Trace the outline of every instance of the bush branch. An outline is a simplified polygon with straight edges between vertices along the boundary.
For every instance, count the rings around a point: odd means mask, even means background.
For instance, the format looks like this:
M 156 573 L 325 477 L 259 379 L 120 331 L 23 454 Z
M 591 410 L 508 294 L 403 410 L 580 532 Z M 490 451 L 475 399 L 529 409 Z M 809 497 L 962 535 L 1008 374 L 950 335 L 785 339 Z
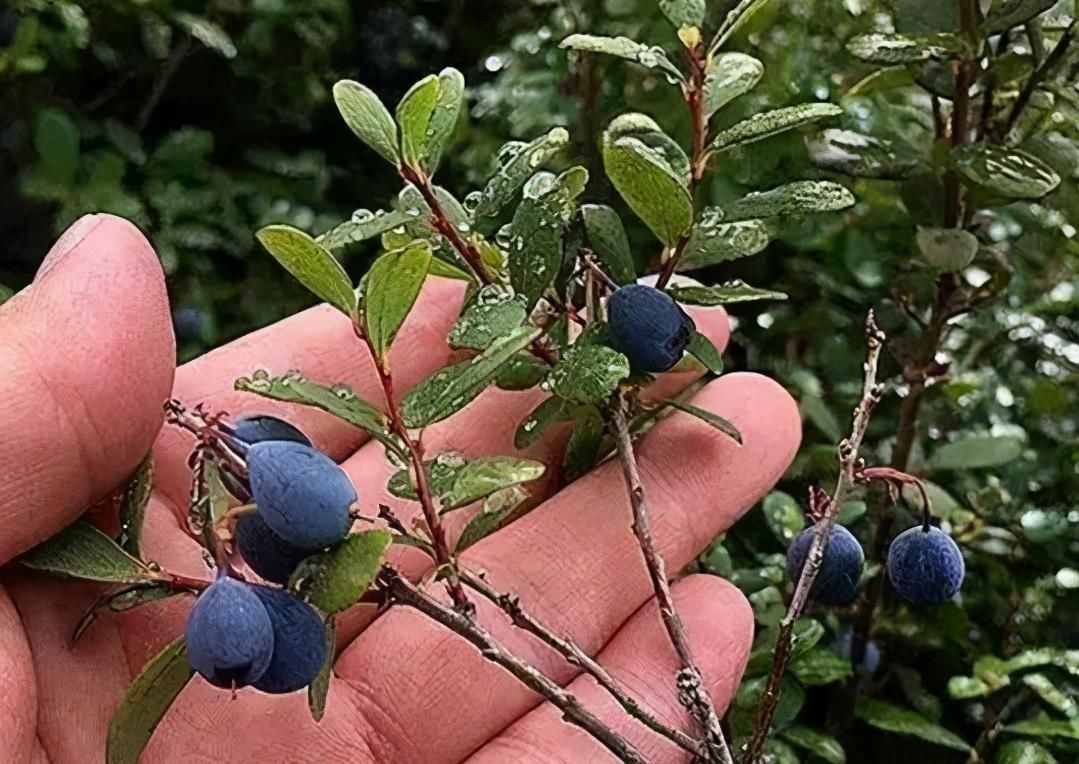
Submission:
M 873 312 L 869 311 L 866 320 L 866 334 L 867 356 L 863 366 L 864 376 L 862 396 L 853 413 L 850 436 L 840 443 L 838 449 L 839 473 L 834 491 L 825 506 L 822 517 L 816 522 L 814 538 L 788 610 L 780 625 L 772 667 L 766 687 L 758 706 L 754 730 L 744 749 L 743 764 L 756 764 L 761 761 L 779 699 L 782 679 L 791 656 L 795 623 L 804 611 L 814 582 L 823 562 L 825 549 L 840 509 L 849 491 L 856 484 L 859 453 L 872 411 L 881 398 L 883 386 L 876 381 L 879 359 L 886 336 L 876 325 Z

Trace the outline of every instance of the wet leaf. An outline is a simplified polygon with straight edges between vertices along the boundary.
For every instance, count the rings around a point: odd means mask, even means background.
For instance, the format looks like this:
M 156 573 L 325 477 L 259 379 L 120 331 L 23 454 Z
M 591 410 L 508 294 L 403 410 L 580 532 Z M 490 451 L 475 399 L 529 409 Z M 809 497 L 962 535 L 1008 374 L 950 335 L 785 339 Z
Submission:
M 524 185 L 528 178 L 565 149 L 569 143 L 569 134 L 564 128 L 558 127 L 527 144 L 510 144 L 511 148 L 503 148 L 499 157 L 508 157 L 502 162 L 498 171 L 488 182 L 480 196 L 473 211 L 473 215 L 476 219 L 495 216 Z
M 715 286 L 692 286 L 672 285 L 669 289 L 670 295 L 680 303 L 691 305 L 715 306 L 762 300 L 787 300 L 787 295 L 781 292 L 762 289 L 752 287 L 740 281 L 732 281 Z
M 805 514 L 795 499 L 787 493 L 780 491 L 773 491 L 766 496 L 762 504 L 763 513 L 769 528 L 779 541 L 785 546 L 805 527 Z
M 521 422 L 516 431 L 514 441 L 515 447 L 519 449 L 526 448 L 536 443 L 548 426 L 557 422 L 571 421 L 574 417 L 575 406 L 570 402 L 557 396 L 551 396 L 543 401 Z
M 818 136 L 806 137 L 806 144 L 812 163 L 818 167 L 853 177 L 875 178 L 897 180 L 908 178 L 919 167 L 919 158 L 912 149 L 889 140 L 866 135 L 854 131 L 837 129 L 826 129 Z
M 508 456 L 494 456 L 479 458 L 469 462 L 457 472 L 453 487 L 446 498 L 446 510 L 462 507 L 507 488 L 536 480 L 544 474 L 546 467 L 543 463 L 535 460 Z
M 347 609 L 359 601 L 374 580 L 382 563 L 383 556 L 392 539 L 390 532 L 383 530 L 371 530 L 350 535 L 326 552 L 310 557 L 303 561 L 290 578 L 289 589 L 302 599 L 329 616 Z
M 438 454 L 435 458 L 424 462 L 429 489 L 436 497 L 444 497 L 451 492 L 458 474 L 468 461 L 458 452 L 448 451 Z M 387 489 L 394 496 L 415 501 L 419 499 L 413 468 L 409 466 L 394 473 L 387 482 Z
M 679 271 L 692 270 L 757 254 L 767 246 L 770 240 L 770 229 L 764 220 L 750 220 L 731 223 L 720 222 L 722 213 L 715 208 L 703 210 L 699 222 L 694 226 L 677 267 Z
M 1003 731 L 1018 735 L 1024 735 L 1039 738 L 1061 738 L 1071 740 L 1079 740 L 1079 720 L 1052 720 L 1045 718 L 1036 718 L 1010 724 L 1005 727 Z
M 841 743 L 833 737 L 804 726 L 789 726 L 779 734 L 782 738 L 796 746 L 805 750 L 831 764 L 846 764 L 845 752 Z
M 714 57 L 709 65 L 704 87 L 704 112 L 706 120 L 736 98 L 752 90 L 759 82 L 763 75 L 764 69 L 763 64 L 757 59 L 742 53 L 731 52 L 720 54 Z
M 339 262 L 325 249 L 306 233 L 286 225 L 272 225 L 262 228 L 257 234 L 257 238 L 271 255 L 302 284 L 318 297 L 350 316 L 356 300 L 351 281 Z
M 113 590 L 97 600 L 94 604 L 84 615 L 74 629 L 71 640 L 72 644 L 76 643 L 102 611 L 125 612 L 164 599 L 182 594 L 182 591 L 164 583 L 142 583 L 131 586 L 125 586 L 118 590 Z
M 970 751 L 970 746 L 962 739 L 947 729 L 930 721 L 916 712 L 870 698 L 863 697 L 859 699 L 855 708 L 855 716 L 876 728 L 893 733 L 915 737 L 929 742 L 966 753 Z
M 622 380 L 629 376 L 630 366 L 627 357 L 608 347 L 601 345 L 585 345 L 575 344 L 567 351 L 548 377 L 547 384 L 552 392 L 559 397 L 581 404 L 594 404 L 603 401 L 615 391 Z
M 336 83 L 333 88 L 334 100 L 341 115 L 352 132 L 389 162 L 396 166 L 399 160 L 397 128 L 393 118 L 374 92 L 360 83 L 350 80 L 343 80 Z
M 619 286 L 636 282 L 636 269 L 626 232 L 620 218 L 615 210 L 607 205 L 590 204 L 580 207 L 589 241 L 605 271 Z
M 946 272 L 960 271 L 972 262 L 979 248 L 979 242 L 973 234 L 965 230 L 953 228 L 930 228 L 920 227 L 916 234 L 916 242 L 922 255 L 929 264 Z
M 838 211 L 854 205 L 856 201 L 852 193 L 842 185 L 828 181 L 798 181 L 766 191 L 753 193 L 735 201 L 724 210 L 723 223 L 759 218 L 816 212 Z
M 524 503 L 531 495 L 518 486 L 497 493 L 491 496 L 486 503 L 483 511 L 476 514 L 465 527 L 455 546 L 455 553 L 459 553 L 482 539 L 514 521 L 520 516 Z
M 985 20 L 986 32 L 990 35 L 995 35 L 1025 23 L 1056 5 L 1057 0 L 1001 0 L 1001 2 L 994 2 Z
M 657 0 L 660 8 L 663 13 L 677 29 L 683 26 L 701 26 L 704 22 L 706 11 L 706 0 Z
M 411 87 L 401 100 L 396 109 L 396 119 L 399 131 L 401 160 L 407 165 L 417 170 L 425 170 L 430 154 L 429 131 L 433 132 L 432 118 L 439 103 L 441 92 L 441 85 L 439 77 L 435 75 L 428 75 Z
M 849 678 L 853 673 L 853 668 L 849 660 L 844 658 L 827 648 L 813 648 L 791 664 L 791 672 L 804 686 L 815 686 L 833 683 Z
M 962 55 L 964 47 L 960 38 L 956 34 L 944 33 L 925 38 L 911 37 L 898 34 L 874 33 L 853 38 L 847 44 L 847 50 L 854 56 L 866 62 L 881 65 L 912 64 L 934 60 L 948 60 L 958 58 Z
M 418 297 L 428 273 L 432 258 L 431 244 L 425 241 L 417 241 L 403 248 L 384 254 L 373 263 L 364 282 L 362 309 L 364 329 L 376 358 L 384 361 L 395 337 Z
M 359 243 L 382 235 L 396 228 L 415 222 L 421 210 L 416 209 L 414 215 L 405 210 L 396 210 L 371 212 L 370 217 L 362 214 L 342 223 L 317 237 L 316 242 L 331 252 L 341 249 L 351 244 Z M 427 212 L 425 205 L 422 212 Z
M 110 537 L 85 521 L 80 520 L 23 555 L 19 560 L 24 566 L 45 572 L 87 580 L 118 583 L 135 583 L 152 581 L 152 574 L 144 564 L 127 553 Z
M 649 68 L 658 69 L 671 77 L 675 82 L 680 81 L 684 78 L 680 69 L 670 61 L 663 49 L 657 46 L 649 46 L 624 37 L 606 37 L 583 34 L 574 34 L 562 41 L 560 47 L 580 52 L 599 53 L 619 57 Z
M 995 764 L 1058 764 L 1057 760 L 1050 751 L 1037 743 L 1030 741 L 1012 741 L 1003 745 L 1000 749 L 995 760 Z
M 119 516 L 120 522 L 120 546 L 134 557 L 139 557 L 139 548 L 142 529 L 153 486 L 153 461 L 152 454 L 147 454 L 142 461 L 131 479 L 125 487 L 122 496 Z
M 970 182 L 985 188 L 994 195 L 1018 199 L 1037 199 L 1053 191 L 1060 183 L 1059 175 L 1037 158 L 1018 149 L 982 144 L 974 144 L 958 149 L 955 153 L 956 166 L 961 175 Z
M 710 146 L 711 150 L 718 152 L 755 142 L 792 129 L 842 114 L 843 110 L 834 104 L 824 103 L 808 103 L 757 114 L 722 131 L 716 135 Z
M 489 285 L 480 289 L 469 303 L 450 331 L 448 338 L 449 343 L 452 347 L 485 350 L 494 340 L 523 325 L 528 317 L 524 299 L 498 286 Z
M 580 406 L 574 409 L 574 427 L 566 446 L 566 450 L 563 459 L 563 478 L 568 481 L 574 480 L 591 470 L 599 459 L 605 428 L 605 424 L 599 410 L 594 406 Z
M 337 630 L 335 618 L 329 617 L 325 623 L 326 658 L 317 675 L 307 688 L 308 706 L 312 717 L 316 722 L 320 722 L 324 716 L 329 688 L 333 672 L 332 670 L 336 653 L 336 644 Z

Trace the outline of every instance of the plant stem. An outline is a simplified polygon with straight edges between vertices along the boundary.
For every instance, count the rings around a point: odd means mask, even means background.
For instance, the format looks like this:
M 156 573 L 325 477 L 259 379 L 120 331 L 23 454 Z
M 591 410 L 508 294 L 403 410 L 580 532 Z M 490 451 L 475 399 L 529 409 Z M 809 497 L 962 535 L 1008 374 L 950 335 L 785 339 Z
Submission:
M 622 397 L 612 416 L 616 444 L 630 498 L 633 515 L 632 528 L 645 561 L 664 626 L 681 664 L 676 681 L 680 701 L 698 723 L 704 732 L 709 761 L 734 764 L 711 697 L 704 686 L 702 674 L 694 660 L 684 625 L 675 607 L 666 572 L 664 560 L 659 553 L 651 531 L 650 514 L 636 460 L 625 412 L 626 401 Z
M 497 606 L 510 617 L 515 626 L 535 636 L 562 656 L 567 662 L 580 668 L 589 675 L 614 698 L 627 713 L 653 731 L 663 736 L 693 756 L 702 756 L 702 747 L 699 741 L 680 731 L 667 726 L 641 705 L 605 669 L 570 638 L 559 636 L 523 609 L 517 596 L 495 590 L 482 576 L 466 569 L 461 569 L 461 577 L 465 584 L 474 589 Z
M 812 587 L 823 562 L 825 550 L 839 511 L 849 491 L 855 484 L 859 452 L 869 423 L 872 410 L 881 399 L 883 387 L 876 379 L 880 355 L 886 338 L 875 322 L 873 311 L 869 311 L 866 318 L 865 331 L 867 349 L 866 360 L 863 366 L 864 378 L 861 398 L 853 413 L 850 435 L 840 443 L 838 449 L 839 473 L 834 491 L 826 505 L 822 517 L 815 523 L 815 534 L 789 608 L 780 625 L 772 667 L 765 690 L 758 706 L 754 730 L 744 750 L 742 764 L 756 764 L 761 761 L 779 699 L 782 679 L 790 659 L 793 646 L 794 626 L 806 607 Z
M 564 718 L 587 732 L 622 761 L 634 764 L 647 764 L 645 757 L 630 743 L 581 705 L 577 698 L 532 666 L 518 658 L 495 640 L 491 634 L 466 615 L 441 603 L 407 580 L 389 565 L 382 568 L 378 576 L 378 583 L 393 600 L 417 610 L 465 639 L 477 648 L 483 657 L 501 667 L 562 711 Z
M 1074 37 L 1077 21 L 1073 20 L 1063 34 L 1057 44 L 1038 68 L 1034 70 L 1021 91 L 1009 114 L 1002 132 L 1002 137 L 1012 128 L 1027 105 L 1037 86 L 1045 80 L 1063 59 Z

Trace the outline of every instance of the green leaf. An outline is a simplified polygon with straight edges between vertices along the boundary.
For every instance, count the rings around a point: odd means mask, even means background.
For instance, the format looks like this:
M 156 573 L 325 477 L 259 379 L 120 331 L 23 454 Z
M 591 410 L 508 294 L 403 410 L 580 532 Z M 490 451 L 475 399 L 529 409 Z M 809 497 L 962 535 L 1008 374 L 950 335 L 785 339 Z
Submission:
M 71 639 L 73 645 L 78 642 L 100 613 L 104 611 L 119 613 L 126 612 L 148 604 L 175 596 L 180 596 L 183 592 L 166 583 L 148 583 L 144 582 L 112 589 L 97 600 L 94 604 L 82 617 L 74 629 Z
M 657 0 L 660 8 L 663 13 L 677 29 L 683 26 L 701 26 L 704 22 L 706 10 L 706 0 Z
M 396 167 L 399 161 L 397 128 L 392 116 L 374 92 L 360 83 L 350 80 L 342 80 L 333 85 L 333 97 L 339 111 L 350 130 L 366 144 Z
M 707 370 L 716 375 L 721 374 L 724 367 L 720 352 L 714 345 L 709 338 L 699 332 L 695 331 L 686 348 L 687 352 L 703 364 Z
M 853 131 L 830 128 L 823 131 L 820 135 L 807 137 L 806 146 L 811 160 L 817 167 L 855 177 L 901 180 L 910 177 L 919 165 L 919 156 L 908 146 L 880 138 L 866 135 Z
M 493 456 L 476 459 L 467 463 L 457 473 L 453 487 L 447 498 L 446 510 L 462 507 L 507 488 L 536 480 L 544 474 L 546 467 L 543 463 L 535 460 L 506 456 Z
M 400 138 L 400 155 L 405 164 L 417 170 L 422 170 L 425 166 L 428 155 L 428 131 L 431 127 L 431 121 L 440 98 L 441 84 L 438 75 L 429 75 L 412 86 L 402 99 L 396 109 L 396 117 Z
M 678 142 L 665 133 L 655 120 L 643 113 L 627 113 L 619 116 L 610 122 L 604 136 L 605 140 L 612 143 L 622 138 L 635 138 L 654 152 L 657 156 L 687 188 L 691 181 L 691 170 L 689 158 Z
M 979 143 L 960 148 L 954 152 L 956 167 L 961 175 L 970 182 L 983 187 L 995 196 L 1018 199 L 1038 199 L 1053 191 L 1060 184 L 1060 176 L 1040 160 L 1033 156 L 1017 149 Z
M 833 412 L 821 398 L 815 395 L 806 394 L 801 398 L 799 407 L 803 417 L 811 422 L 828 438 L 829 442 L 839 442 L 843 437 L 842 426 Z
M 440 453 L 433 459 L 424 462 L 429 488 L 435 496 L 444 497 L 452 491 L 457 475 L 467 463 L 463 456 L 457 452 L 449 451 Z M 394 473 L 387 482 L 387 488 L 391 494 L 400 498 L 415 500 L 419 499 L 413 469 L 410 465 Z
M 402 402 L 401 413 L 407 426 L 416 428 L 423 427 L 445 419 L 471 402 L 495 377 L 501 368 L 519 352 L 530 345 L 540 335 L 540 331 L 527 325 L 511 332 L 492 343 L 490 347 L 477 357 L 436 372 L 419 383 L 409 391 Z
M 206 47 L 227 59 L 231 59 L 237 56 L 237 49 L 229 34 L 217 24 L 204 17 L 181 11 L 174 11 L 171 16 L 182 28 Z
M 710 48 L 711 54 L 716 51 L 735 34 L 743 28 L 757 11 L 772 0 L 741 0 L 725 17 Z
M 759 82 L 763 75 L 764 69 L 763 65 L 757 58 L 741 53 L 729 52 L 716 55 L 709 65 L 704 86 L 704 115 L 707 120 L 734 99 L 752 90 Z
M 439 165 L 445 150 L 449 143 L 458 122 L 464 101 L 465 93 L 465 82 L 463 74 L 455 68 L 445 68 L 439 74 L 440 88 L 438 102 L 430 120 L 430 126 L 427 133 L 427 142 L 425 166 L 429 174 L 433 174 Z
M 741 434 L 735 425 L 726 419 L 710 411 L 685 402 L 672 399 L 667 399 L 664 404 L 691 415 L 703 421 L 739 443 L 743 443 Z
M 575 416 L 575 406 L 568 401 L 557 396 L 551 396 L 543 401 L 521 422 L 515 433 L 514 443 L 516 448 L 523 449 L 533 445 L 550 425 L 557 422 L 572 421 Z
M 615 391 L 622 380 L 629 376 L 630 366 L 627 357 L 604 345 L 585 345 L 575 344 L 567 350 L 563 357 L 548 376 L 546 386 L 557 396 L 581 404 L 594 404 L 603 401 Z
M 582 217 L 590 244 L 611 278 L 620 285 L 630 284 L 636 281 L 636 268 L 625 229 L 617 212 L 607 205 L 588 204 L 581 207 Z
M 751 654 L 746 670 L 746 675 L 750 677 L 757 677 L 765 675 L 771 668 L 773 663 L 778 632 L 774 629 L 763 633 Z M 824 627 L 820 622 L 809 618 L 802 618 L 795 622 L 794 633 L 794 642 L 791 654 L 792 660 L 804 654 L 817 645 L 824 635 Z
M 321 721 L 325 712 L 327 697 L 332 676 L 332 670 L 337 647 L 336 641 L 337 633 L 336 618 L 330 617 L 325 624 L 326 658 L 318 673 L 307 689 L 308 705 L 312 718 L 317 722 Z
M 1022 676 L 1023 683 L 1042 699 L 1048 705 L 1073 720 L 1079 715 L 1079 707 L 1074 699 L 1056 686 L 1052 680 L 1044 674 L 1038 673 L 1033 673 Z
M 134 557 L 138 557 L 142 529 L 153 486 L 153 455 L 148 453 L 144 458 L 124 489 L 119 514 L 121 535 L 120 540 L 121 547 Z
M 287 225 L 271 225 L 261 229 L 256 235 L 260 242 L 272 256 L 302 284 L 318 297 L 350 316 L 356 301 L 351 281 L 340 263 L 325 249 L 306 233 Z
M 847 50 L 854 56 L 865 62 L 881 65 L 911 64 L 935 60 L 948 60 L 960 57 L 965 49 L 962 40 L 955 34 L 945 33 L 923 38 L 908 37 L 898 34 L 875 33 L 855 37 L 847 43 Z
M 965 741 L 950 731 L 930 721 L 916 712 L 870 698 L 863 697 L 858 700 L 855 709 L 855 716 L 878 729 L 903 735 L 912 736 L 939 745 L 967 753 L 971 748 Z
M 795 535 L 805 527 L 805 516 L 802 509 L 793 497 L 783 491 L 773 491 L 766 496 L 762 504 L 763 513 L 768 527 L 776 537 L 784 546 L 788 545 Z
M 811 212 L 825 212 L 845 209 L 855 204 L 855 199 L 849 190 L 840 184 L 828 181 L 798 181 L 766 191 L 752 193 L 734 202 L 724 210 L 723 222 L 730 222 L 775 216 L 786 216 Z
M 433 257 L 430 242 L 416 241 L 406 247 L 384 254 L 373 263 L 364 281 L 362 310 L 365 332 L 376 358 L 384 361 L 395 337 L 415 303 L 425 280 Z
M 1057 0 L 1001 0 L 1001 2 L 994 2 L 985 20 L 985 27 L 987 35 L 995 35 L 1024 24 L 1057 4 Z
M 974 436 L 938 447 L 929 460 L 929 465 L 936 470 L 978 469 L 996 467 L 1010 462 L 1020 457 L 1023 450 L 1023 441 L 1018 438 L 1009 436 Z
M 473 217 L 478 220 L 483 217 L 492 217 L 498 213 L 505 204 L 509 202 L 531 176 L 541 167 L 563 151 L 569 145 L 569 134 L 564 128 L 558 127 L 527 144 L 510 144 L 499 152 L 500 160 L 500 168 L 488 182 L 480 196 L 473 211 Z
M 380 210 L 376 212 L 362 211 L 354 214 L 353 218 L 316 237 L 316 242 L 326 249 L 332 252 L 352 244 L 359 243 L 382 235 L 396 228 L 415 223 L 421 212 L 418 208 L 411 212 L 404 210 Z M 425 204 L 423 212 L 427 212 Z
M 753 255 L 763 250 L 770 242 L 770 229 L 764 220 L 752 220 L 729 223 L 720 223 L 721 212 L 714 208 L 709 208 L 702 213 L 700 221 L 693 228 L 677 267 L 679 271 L 696 269 Z
M 364 430 L 377 440 L 393 450 L 400 452 L 402 445 L 391 432 L 388 418 L 379 410 L 360 398 L 346 385 L 330 387 L 309 381 L 298 372 L 291 372 L 283 376 L 271 377 L 265 370 L 257 370 L 251 376 L 237 379 L 233 385 L 236 390 L 253 393 L 274 400 L 315 407 Z
M 916 242 L 922 255 L 929 264 L 946 272 L 960 271 L 972 262 L 979 248 L 979 241 L 971 232 L 954 228 L 933 228 L 919 227 L 916 234 Z
M 459 553 L 470 546 L 512 522 L 520 516 L 524 502 L 531 496 L 526 491 L 516 486 L 492 495 L 485 504 L 484 510 L 476 514 L 465 527 L 455 546 L 455 553 Z
M 610 129 L 604 135 L 603 156 L 606 172 L 617 190 L 631 208 L 663 243 L 672 246 L 689 230 L 693 222 L 693 205 L 686 183 L 662 152 L 635 136 L 625 135 L 615 138 Z
M 80 520 L 23 555 L 20 560 L 26 567 L 55 574 L 93 581 L 120 583 L 134 583 L 151 581 L 153 577 L 150 570 L 141 562 L 127 553 L 107 535 L 85 521 Z
M 359 600 L 370 586 L 378 572 L 385 552 L 392 540 L 390 532 L 383 530 L 371 530 L 350 535 L 328 551 L 308 558 L 301 563 L 290 578 L 289 589 L 302 599 L 328 615 L 333 615 L 349 608 Z
M 715 306 L 762 300 L 787 300 L 787 295 L 781 292 L 755 288 L 748 285 L 741 281 L 735 280 L 715 286 L 692 286 L 672 285 L 668 291 L 674 299 L 683 304 L 709 306 Z
M 829 103 L 808 103 L 757 114 L 718 133 L 710 145 L 712 151 L 724 151 L 734 147 L 746 145 L 798 127 L 813 123 L 824 119 L 841 115 L 843 111 L 840 107 Z
M 188 662 L 184 637 L 178 637 L 148 662 L 130 686 L 110 722 L 107 736 L 105 760 L 107 764 L 137 764 L 141 753 L 149 741 L 156 727 L 176 698 L 195 674 Z
M 448 336 L 448 343 L 454 347 L 484 350 L 495 340 L 524 324 L 528 317 L 524 299 L 496 285 L 489 285 L 479 289 L 452 328 Z
M 34 120 L 33 133 L 33 141 L 42 171 L 47 179 L 52 183 L 64 185 L 73 183 L 79 162 L 80 152 L 80 132 L 74 121 L 63 111 L 53 108 L 45 108 L 38 112 Z
M 791 663 L 791 670 L 793 674 L 804 686 L 815 686 L 829 684 L 846 679 L 852 675 L 853 669 L 849 660 L 844 658 L 827 648 L 815 648 Z
M 780 736 L 787 741 L 805 750 L 831 764 L 846 764 L 845 752 L 841 743 L 835 738 L 805 726 L 791 726 L 781 731 Z
M 593 468 L 599 459 L 605 428 L 604 420 L 598 408 L 586 405 L 574 408 L 574 427 L 566 446 L 566 450 L 563 459 L 563 476 L 565 480 L 572 481 L 583 475 Z
M 530 389 L 540 383 L 546 375 L 550 368 L 547 363 L 526 352 L 519 354 L 504 366 L 499 372 L 495 380 L 496 386 L 503 390 L 518 391 Z
M 1037 738 L 1060 738 L 1074 740 L 1079 740 L 1079 720 L 1056 721 L 1045 718 L 1035 718 L 1014 723 L 1006 726 L 1003 731 L 1013 734 L 1031 736 Z
M 570 49 L 580 52 L 599 53 L 619 57 L 633 62 L 645 67 L 661 70 L 676 82 L 681 81 L 683 77 L 681 70 L 669 59 L 663 49 L 657 46 L 649 46 L 625 37 L 607 37 L 583 34 L 574 34 L 564 39 L 559 46 L 564 49 Z
M 1058 764 L 1057 760 L 1050 751 L 1035 742 L 1027 741 L 1013 741 L 1001 746 L 995 760 L 995 764 Z

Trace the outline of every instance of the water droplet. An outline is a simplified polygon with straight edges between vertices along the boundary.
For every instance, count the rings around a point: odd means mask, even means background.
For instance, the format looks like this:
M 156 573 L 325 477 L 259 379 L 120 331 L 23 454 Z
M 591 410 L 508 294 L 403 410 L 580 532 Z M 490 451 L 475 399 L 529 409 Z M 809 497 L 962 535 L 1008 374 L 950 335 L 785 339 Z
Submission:
M 351 222 L 358 224 L 363 224 L 371 222 L 375 218 L 375 214 L 370 210 L 365 208 L 361 208 L 353 211 L 351 218 Z
M 466 195 L 463 200 L 463 205 L 468 212 L 474 212 L 479 206 L 483 198 L 483 194 L 478 191 L 473 191 Z

